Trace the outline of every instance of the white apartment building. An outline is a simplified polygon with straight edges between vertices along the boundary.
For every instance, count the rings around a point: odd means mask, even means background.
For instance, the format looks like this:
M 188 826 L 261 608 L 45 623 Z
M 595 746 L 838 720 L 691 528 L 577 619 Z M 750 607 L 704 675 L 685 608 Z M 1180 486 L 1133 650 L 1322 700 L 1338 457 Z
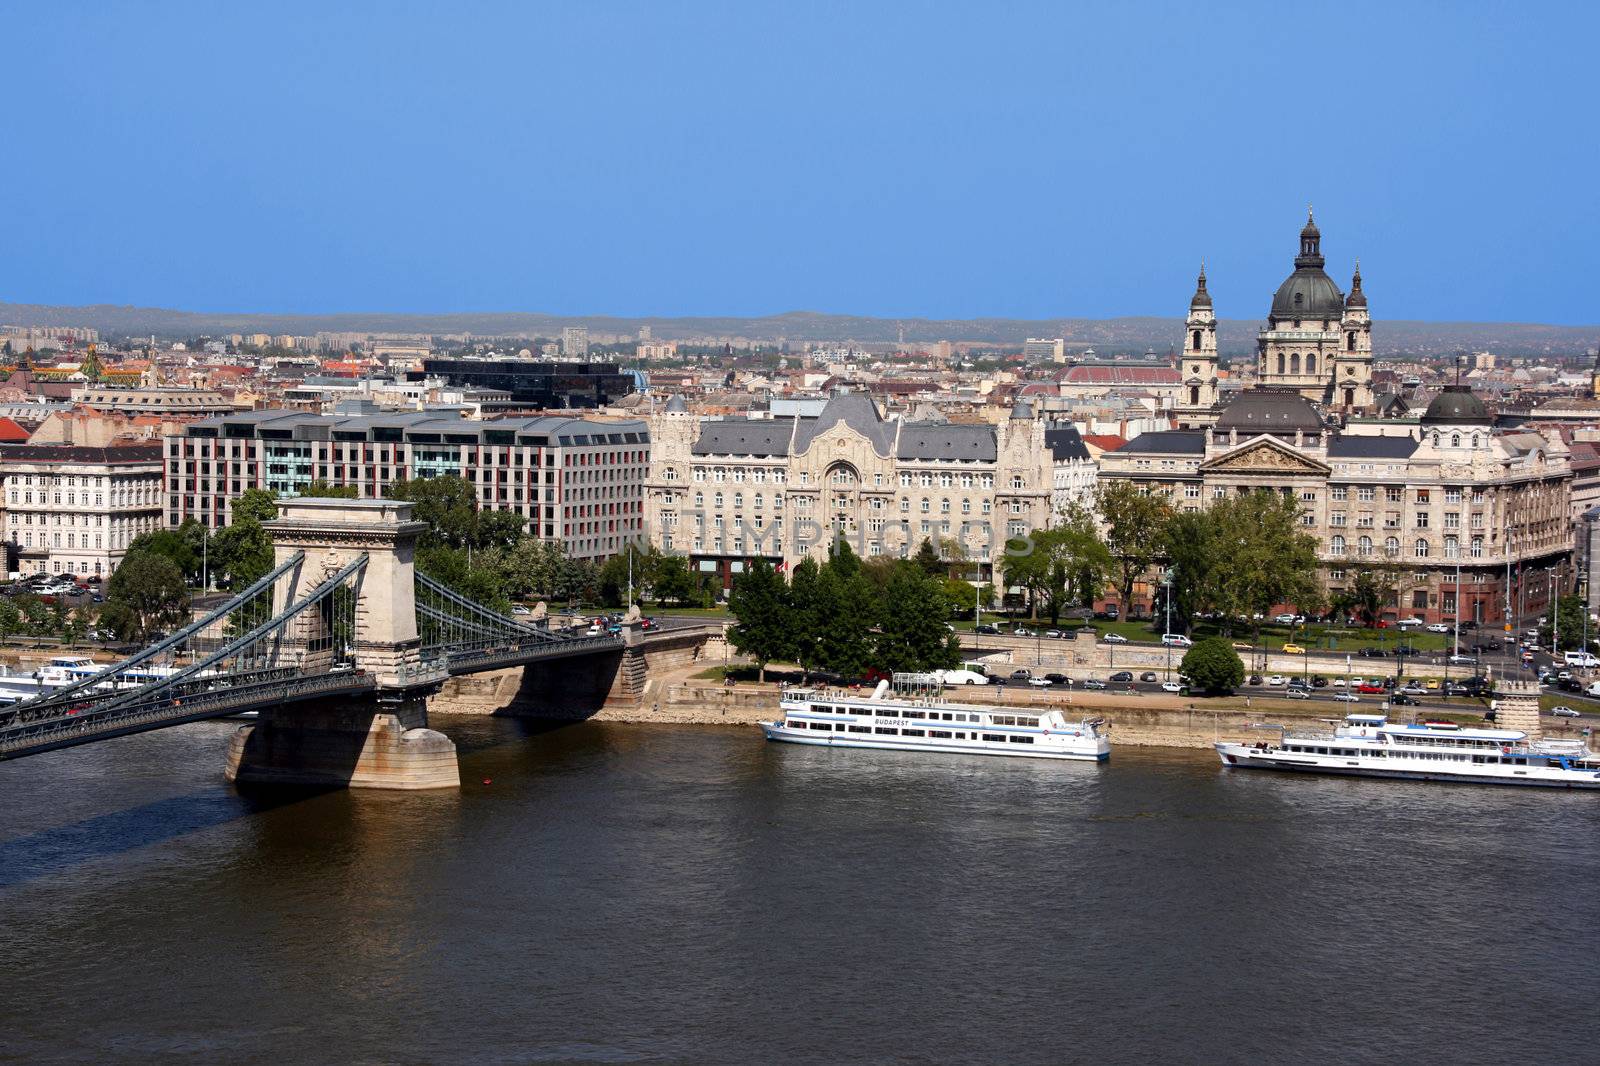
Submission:
M 0 448 L 0 476 L 4 485 L 6 539 L 16 546 L 22 572 L 107 576 L 120 562 L 137 535 L 162 528 L 162 449 L 159 443 L 131 443 L 100 447 L 65 445 L 16 445 Z

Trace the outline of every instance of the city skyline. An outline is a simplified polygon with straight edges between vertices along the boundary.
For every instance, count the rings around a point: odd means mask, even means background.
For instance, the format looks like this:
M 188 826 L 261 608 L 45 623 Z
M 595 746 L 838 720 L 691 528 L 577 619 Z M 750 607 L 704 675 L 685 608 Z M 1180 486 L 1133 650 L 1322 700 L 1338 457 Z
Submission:
M 1169 316 L 1204 258 L 1221 318 L 1250 317 L 1273 288 L 1309 201 L 1325 231 L 1330 275 L 1346 280 L 1358 258 L 1387 320 L 1588 323 L 1597 218 L 1585 181 L 1600 163 L 1581 44 L 1597 13 L 1576 5 L 1544 5 L 1546 15 L 1505 24 L 1487 4 L 1455 9 L 1448 21 L 1421 7 L 1342 6 L 1315 35 L 1332 63 L 1297 71 L 1308 31 L 1255 4 L 1208 11 L 1162 5 L 1112 12 L 1023 6 L 979 15 L 944 9 L 912 22 L 887 12 L 838 9 L 828 18 L 703 6 L 528 10 L 497 5 L 371 19 L 354 9 L 265 15 L 176 4 L 148 10 L 22 9 L 7 16 L 14 36 L 34 43 L 16 62 L 31 105 L 12 117 L 16 143 L 46 146 L 68 134 L 74 150 L 7 170 L 17 249 L 0 268 L 0 298 L 29 304 L 114 304 L 268 313 L 535 311 L 568 317 L 753 316 L 798 309 L 893 318 Z M 215 40 L 249 41 L 248 51 L 215 49 Z M 247 56 L 273 56 L 270 77 Z

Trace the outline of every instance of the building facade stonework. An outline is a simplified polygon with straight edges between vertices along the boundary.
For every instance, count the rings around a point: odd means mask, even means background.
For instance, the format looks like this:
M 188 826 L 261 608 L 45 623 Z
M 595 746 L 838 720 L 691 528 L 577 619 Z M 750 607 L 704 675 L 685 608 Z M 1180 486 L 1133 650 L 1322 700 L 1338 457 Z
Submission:
M 1304 529 L 1315 537 L 1329 596 L 1348 588 L 1362 569 L 1381 567 L 1393 575 L 1397 595 L 1381 614 L 1389 619 L 1417 616 L 1427 620 L 1503 624 L 1508 603 L 1513 617 L 1544 611 L 1550 586 L 1545 571 L 1563 566 L 1571 550 L 1569 450 L 1559 437 L 1497 428 L 1481 401 L 1464 386 L 1448 386 L 1417 422 L 1331 422 L 1296 390 L 1250 389 L 1218 412 L 1214 425 L 1204 429 L 1146 433 L 1101 458 L 1101 479 L 1130 481 L 1148 492 L 1168 497 L 1176 510 L 1196 511 L 1220 499 L 1260 490 L 1283 492 L 1300 501 Z
M 787 567 L 807 557 L 823 559 L 835 538 L 843 537 L 862 556 L 906 557 L 924 541 L 958 540 L 977 574 L 990 574 L 1008 539 L 1049 525 L 1055 488 L 1052 450 L 1045 440 L 1045 427 L 1024 403 L 999 425 L 970 425 L 885 418 L 864 392 L 841 392 L 831 397 L 817 415 L 770 418 L 701 419 L 689 413 L 680 399 L 651 418 L 652 459 L 646 490 L 648 527 L 655 546 L 689 556 L 692 569 L 730 581 L 758 556 Z

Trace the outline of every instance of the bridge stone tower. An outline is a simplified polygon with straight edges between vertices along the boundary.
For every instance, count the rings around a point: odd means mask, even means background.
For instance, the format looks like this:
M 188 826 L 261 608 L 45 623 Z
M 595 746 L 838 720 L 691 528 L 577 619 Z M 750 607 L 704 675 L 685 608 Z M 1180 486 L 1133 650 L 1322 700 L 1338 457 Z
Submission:
M 1541 739 L 1542 733 L 1539 698 L 1540 692 L 1538 685 L 1527 681 L 1502 679 L 1496 685 L 1496 723 L 1497 728 L 1520 730 L 1527 734 L 1529 741 Z
M 264 524 L 272 536 L 278 564 L 302 550 L 306 554 L 301 573 L 279 593 L 278 612 L 365 554 L 369 559 L 355 589 L 354 668 L 375 680 L 377 698 L 285 704 L 262 711 L 258 725 L 242 727 L 230 741 L 227 775 L 234 782 L 392 789 L 459 787 L 456 747 L 445 735 L 426 728 L 426 695 L 445 678 L 444 670 L 423 663 L 415 607 L 414 548 L 425 523 L 412 520 L 412 503 L 399 501 L 306 498 L 279 501 L 279 518 Z M 284 644 L 311 673 L 329 667 L 340 634 L 329 632 L 324 615 L 308 609 L 294 623 Z

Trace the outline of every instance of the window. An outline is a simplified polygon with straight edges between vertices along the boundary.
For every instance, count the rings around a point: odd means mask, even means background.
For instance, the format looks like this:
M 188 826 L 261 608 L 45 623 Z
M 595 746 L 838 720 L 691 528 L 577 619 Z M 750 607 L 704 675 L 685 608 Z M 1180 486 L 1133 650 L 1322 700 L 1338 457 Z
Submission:
M 1371 536 L 1361 536 L 1358 540 L 1358 554 L 1362 556 L 1370 556 L 1372 553 L 1373 542 Z
M 1428 542 L 1424 539 L 1418 538 L 1414 543 L 1414 556 L 1417 558 L 1427 558 L 1429 555 L 1429 547 Z
M 984 741 L 1000 743 L 1005 741 L 1005 736 L 998 734 L 982 734 L 980 738 Z
M 1335 555 L 1343 555 L 1346 551 L 1346 540 L 1344 536 L 1340 535 L 1335 535 L 1330 542 L 1330 552 Z
M 1330 499 L 1341 502 L 1347 500 L 1348 496 L 1348 489 L 1344 486 L 1336 486 L 1331 488 L 1330 493 Z

